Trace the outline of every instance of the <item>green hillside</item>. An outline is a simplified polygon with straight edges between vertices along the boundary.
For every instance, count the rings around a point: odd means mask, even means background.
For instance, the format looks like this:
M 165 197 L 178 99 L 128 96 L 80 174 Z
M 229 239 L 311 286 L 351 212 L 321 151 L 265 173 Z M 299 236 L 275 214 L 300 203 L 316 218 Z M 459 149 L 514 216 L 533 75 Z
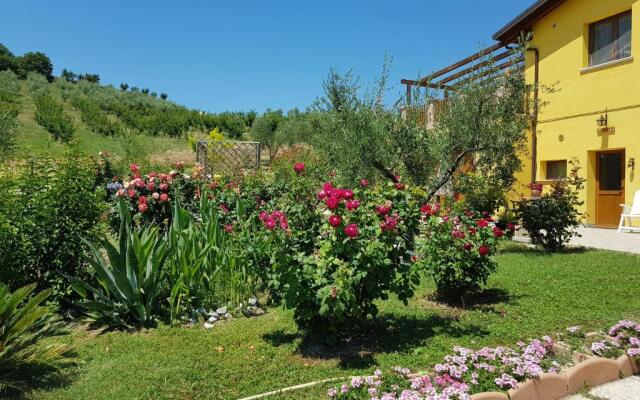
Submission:
M 53 77 L 51 61 L 43 53 L 28 53 L 19 57 L 14 56 L 5 46 L 0 45 L 0 160 L 23 160 L 35 157 L 57 157 L 64 153 L 67 146 L 76 146 L 82 153 L 93 154 L 106 151 L 123 163 L 133 160 L 140 163 L 156 165 L 179 161 L 190 163 L 195 162 L 194 143 L 200 138 L 205 138 L 212 129 L 217 128 L 230 138 L 239 138 L 247 131 L 255 117 L 255 113 L 229 112 L 214 114 L 188 108 L 172 102 L 165 93 L 158 94 L 145 88 L 141 89 L 124 83 L 118 88 L 108 85 L 101 85 L 99 74 L 76 74 L 65 69 L 59 77 Z

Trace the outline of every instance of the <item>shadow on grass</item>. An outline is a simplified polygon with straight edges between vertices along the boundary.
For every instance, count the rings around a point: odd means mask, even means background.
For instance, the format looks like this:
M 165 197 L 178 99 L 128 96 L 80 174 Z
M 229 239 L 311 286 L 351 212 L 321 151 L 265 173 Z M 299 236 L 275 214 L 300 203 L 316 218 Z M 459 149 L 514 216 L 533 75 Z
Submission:
M 68 370 L 74 368 L 73 366 L 59 370 L 54 370 L 46 367 L 38 368 L 32 368 L 13 371 L 8 380 L 16 382 L 16 387 L 12 387 L 4 392 L 0 391 L 0 398 L 15 399 L 28 399 L 32 398 L 29 392 L 33 390 L 50 390 L 67 386 L 72 382 L 71 375 Z
M 479 310 L 483 312 L 491 312 L 500 313 L 502 309 L 501 305 L 515 305 L 522 295 L 515 295 L 504 289 L 503 288 L 485 288 L 473 293 L 462 295 L 458 297 L 449 297 L 440 295 L 433 293 L 427 296 L 428 300 L 438 303 L 447 307 L 464 310 Z
M 389 314 L 382 314 L 378 318 L 368 321 L 365 325 L 337 344 L 332 346 L 326 344 L 325 340 L 312 332 L 306 334 L 302 332 L 292 333 L 280 330 L 264 334 L 263 338 L 274 346 L 280 346 L 298 339 L 302 339 L 297 349 L 298 353 L 304 357 L 326 359 L 339 359 L 339 367 L 343 369 L 362 369 L 370 367 L 375 364 L 374 354 L 378 353 L 405 352 L 422 345 L 424 341 L 437 335 L 445 335 L 451 337 L 461 337 L 469 335 L 482 336 L 489 333 L 480 327 L 475 325 L 462 326 L 456 322 L 456 318 L 436 315 L 422 318 L 415 316 L 400 316 Z
M 546 256 L 556 254 L 581 254 L 593 251 L 592 249 L 581 246 L 574 246 L 566 247 L 558 252 L 550 252 L 539 246 L 532 246 L 514 242 L 504 244 L 500 251 L 500 254 L 520 254 L 536 256 Z

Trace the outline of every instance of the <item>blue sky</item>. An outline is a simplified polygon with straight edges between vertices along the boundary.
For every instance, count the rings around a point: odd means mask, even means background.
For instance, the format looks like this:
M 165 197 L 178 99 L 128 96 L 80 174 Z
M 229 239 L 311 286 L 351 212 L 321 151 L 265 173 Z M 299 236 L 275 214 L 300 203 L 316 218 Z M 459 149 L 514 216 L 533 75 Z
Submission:
M 304 108 L 322 93 L 321 83 L 331 66 L 342 72 L 352 68 L 364 83 L 379 77 L 385 51 L 393 58 L 390 79 L 392 85 L 387 101 L 394 101 L 402 92 L 400 78 L 415 78 L 447 65 L 476 51 L 484 44 L 492 44 L 491 35 L 533 2 L 533 0 L 383 1 L 286 0 L 224 1 L 63 1 L 16 0 L 4 2 L 0 19 L 0 41 L 18 55 L 28 51 L 43 51 L 51 57 L 57 75 L 64 66 L 75 72 L 99 73 L 103 82 L 117 85 L 122 82 L 168 94 L 171 99 L 188 106 L 214 112 L 253 109 L 261 112 L 268 108 Z

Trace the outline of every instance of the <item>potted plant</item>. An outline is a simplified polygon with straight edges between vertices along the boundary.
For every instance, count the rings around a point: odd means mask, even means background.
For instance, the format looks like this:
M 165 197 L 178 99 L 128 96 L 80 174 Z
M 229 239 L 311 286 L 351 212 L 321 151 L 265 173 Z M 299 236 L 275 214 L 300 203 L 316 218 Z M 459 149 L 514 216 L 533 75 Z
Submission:
M 542 183 L 531 183 L 530 182 L 529 187 L 531 190 L 531 197 L 536 198 L 537 198 L 541 197 L 542 193 L 543 185 Z

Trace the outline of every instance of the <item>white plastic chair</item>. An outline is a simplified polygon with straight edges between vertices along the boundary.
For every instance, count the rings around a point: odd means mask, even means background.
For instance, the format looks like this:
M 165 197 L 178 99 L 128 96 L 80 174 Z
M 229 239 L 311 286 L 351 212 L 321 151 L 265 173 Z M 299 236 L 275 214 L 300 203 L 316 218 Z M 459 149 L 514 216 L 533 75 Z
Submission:
M 618 231 L 619 232 L 626 230 L 630 232 L 640 232 L 640 226 L 636 227 L 632 226 L 632 220 L 636 219 L 640 220 L 640 190 L 635 192 L 633 203 L 631 206 L 624 204 L 619 205 L 623 208 L 620 220 Z M 626 226 L 624 225 L 626 220 Z

